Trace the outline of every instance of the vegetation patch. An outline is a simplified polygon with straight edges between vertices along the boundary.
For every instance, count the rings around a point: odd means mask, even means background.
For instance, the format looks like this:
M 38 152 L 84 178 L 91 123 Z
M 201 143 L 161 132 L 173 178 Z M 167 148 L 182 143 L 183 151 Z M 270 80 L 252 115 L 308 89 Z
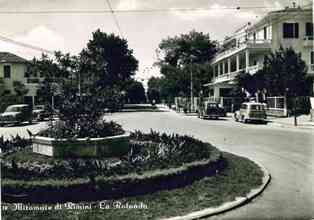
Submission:
M 226 165 L 219 150 L 207 143 L 204 143 L 189 136 L 169 135 L 152 131 L 148 134 L 144 134 L 138 131 L 130 134 L 130 141 L 129 152 L 125 155 L 119 158 L 68 158 L 65 160 L 54 158 L 48 158 L 45 156 L 32 153 L 29 149 L 10 154 L 5 156 L 2 162 L 2 186 L 6 201 L 56 202 L 63 201 L 76 201 L 101 199 L 120 198 L 127 196 L 140 195 L 166 189 L 172 189 L 192 184 L 195 181 L 207 176 L 215 175 L 219 171 L 223 169 Z M 26 196 L 22 198 L 18 195 L 24 195 Z M 18 199 L 13 196 L 17 195 Z
M 91 203 L 77 203 L 77 205 L 83 205 L 91 207 L 91 209 L 81 210 L 72 209 L 63 204 L 61 210 L 45 211 L 12 211 L 12 204 L 3 204 L 9 208 L 7 211 L 3 211 L 3 219 L 8 220 L 19 219 L 23 220 L 30 219 L 34 220 L 39 219 L 63 219 L 67 220 L 74 219 L 113 219 L 117 220 L 122 219 L 155 219 L 187 214 L 193 211 L 198 211 L 205 208 L 218 206 L 225 202 L 233 201 L 237 197 L 246 195 L 251 189 L 259 187 L 262 183 L 263 173 L 255 163 L 244 158 L 227 153 L 222 153 L 228 165 L 227 167 L 216 175 L 204 178 L 186 187 L 177 189 L 160 191 L 148 195 L 125 198 L 117 200 L 108 200 L 104 203 L 108 206 L 102 206 L 104 201 L 99 201 Z M 139 206 L 144 203 L 145 207 L 131 208 L 134 204 Z M 117 204 L 122 204 L 121 208 L 116 207 Z

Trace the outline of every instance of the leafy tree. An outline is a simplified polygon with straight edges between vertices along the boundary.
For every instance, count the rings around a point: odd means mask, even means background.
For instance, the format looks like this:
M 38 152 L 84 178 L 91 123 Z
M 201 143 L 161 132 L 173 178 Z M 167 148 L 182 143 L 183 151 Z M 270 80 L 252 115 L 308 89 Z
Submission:
M 301 54 L 296 53 L 292 48 L 285 49 L 281 47 L 278 51 L 276 51 L 265 57 L 263 69 L 259 70 L 256 74 L 252 75 L 245 73 L 239 75 L 236 80 L 239 88 L 241 87 L 247 89 L 250 93 L 254 93 L 258 90 L 266 89 L 268 95 L 275 96 L 291 95 L 296 96 L 309 95 L 310 89 L 308 85 L 308 80 L 306 74 L 307 70 L 305 62 L 301 58 Z
M 2 96 L 5 90 L 5 86 L 3 78 L 0 78 L 0 96 Z
M 133 55 L 133 50 L 129 49 L 127 41 L 113 34 L 109 34 L 102 32 L 98 29 L 93 33 L 93 37 L 88 43 L 86 48 L 81 51 L 80 56 L 80 70 L 83 76 L 93 82 L 97 82 L 97 86 L 102 88 L 115 85 L 120 85 L 127 80 L 129 80 L 132 75 L 134 75 L 138 67 L 138 62 Z
M 191 71 L 193 76 L 193 84 L 194 94 L 198 94 L 202 87 L 202 85 L 210 81 L 211 77 L 211 69 L 209 62 L 216 52 L 217 50 L 217 44 L 215 41 L 211 41 L 209 35 L 201 32 L 192 31 L 187 34 L 183 34 L 170 38 L 164 39 L 159 45 L 158 54 L 159 52 L 159 59 L 157 64 L 160 68 L 161 73 L 164 77 L 164 82 L 161 93 L 164 93 L 165 96 L 171 99 L 180 94 L 187 96 L 190 94 Z
M 142 83 L 139 83 L 141 82 L 131 80 L 128 84 L 126 88 L 126 92 L 127 98 L 130 102 L 131 103 L 145 103 L 146 101 L 145 90 Z
M 51 104 L 51 100 L 53 95 L 56 95 L 60 81 L 63 80 L 60 69 L 58 65 L 53 59 L 48 57 L 46 54 L 42 54 L 42 56 L 40 59 L 34 58 L 33 59 L 28 65 L 27 70 L 28 75 L 37 77 L 38 75 L 43 77 L 43 80 L 40 82 L 39 87 L 37 91 L 37 96 L 39 99 L 39 101 L 44 103 L 48 105 Z
M 14 90 L 17 96 L 19 97 L 23 97 L 28 93 L 29 89 L 27 88 L 26 88 L 25 84 L 21 83 L 23 82 L 18 81 L 14 81 L 13 84 Z
M 156 103 L 160 103 L 161 99 L 161 93 L 160 95 L 161 89 L 162 84 L 161 84 L 163 79 L 161 78 L 155 77 L 151 77 L 148 81 L 148 88 L 147 92 L 148 100 L 151 102 L 153 102 L 154 99 Z

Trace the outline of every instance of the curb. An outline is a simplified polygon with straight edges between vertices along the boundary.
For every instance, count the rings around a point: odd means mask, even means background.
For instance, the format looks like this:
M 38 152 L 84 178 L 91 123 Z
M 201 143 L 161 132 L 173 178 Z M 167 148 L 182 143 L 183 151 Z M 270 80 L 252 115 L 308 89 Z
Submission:
M 271 127 L 272 126 L 284 128 L 297 129 L 313 130 L 314 130 L 314 126 L 308 126 L 300 125 L 296 126 L 288 124 L 281 123 L 275 122 L 270 122 Z
M 258 165 L 264 173 L 263 182 L 261 186 L 259 188 L 253 189 L 244 197 L 237 197 L 235 201 L 229 202 L 227 202 L 218 207 L 212 208 L 208 208 L 198 211 L 192 212 L 186 215 L 167 218 L 161 219 L 162 220 L 191 220 L 198 219 L 203 217 L 207 217 L 223 213 L 231 210 L 241 206 L 249 202 L 262 193 L 270 182 L 271 180 L 271 176 L 270 174 L 265 167 L 258 163 L 254 161 L 254 163 Z

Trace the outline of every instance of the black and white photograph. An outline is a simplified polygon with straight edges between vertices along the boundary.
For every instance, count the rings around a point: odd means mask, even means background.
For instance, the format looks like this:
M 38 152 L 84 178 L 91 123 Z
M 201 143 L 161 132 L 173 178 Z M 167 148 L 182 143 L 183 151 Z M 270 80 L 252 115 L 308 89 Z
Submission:
M 0 180 L 0 220 L 254 220 L 314 220 L 314 67 L 313 0 L 307 0 L 72 0 L 0 0 Z

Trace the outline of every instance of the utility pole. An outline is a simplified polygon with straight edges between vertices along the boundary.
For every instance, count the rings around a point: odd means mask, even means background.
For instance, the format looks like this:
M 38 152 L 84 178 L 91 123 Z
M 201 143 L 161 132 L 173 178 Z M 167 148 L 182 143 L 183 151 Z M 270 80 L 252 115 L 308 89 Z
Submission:
M 296 112 L 297 108 L 297 97 L 295 93 L 294 98 L 294 126 L 297 126 L 297 110 Z
M 191 112 L 194 111 L 194 102 L 193 87 L 193 78 L 192 63 L 192 57 L 190 57 L 190 80 L 191 78 L 190 87 L 190 92 L 191 104 L 191 108 L 190 110 Z

